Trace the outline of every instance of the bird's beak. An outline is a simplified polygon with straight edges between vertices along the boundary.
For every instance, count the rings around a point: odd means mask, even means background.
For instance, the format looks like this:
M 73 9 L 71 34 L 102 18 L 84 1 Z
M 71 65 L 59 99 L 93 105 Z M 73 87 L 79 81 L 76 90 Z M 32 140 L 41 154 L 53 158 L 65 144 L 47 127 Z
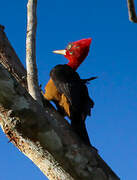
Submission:
M 57 50 L 53 51 L 53 53 L 59 54 L 66 55 L 66 50 Z

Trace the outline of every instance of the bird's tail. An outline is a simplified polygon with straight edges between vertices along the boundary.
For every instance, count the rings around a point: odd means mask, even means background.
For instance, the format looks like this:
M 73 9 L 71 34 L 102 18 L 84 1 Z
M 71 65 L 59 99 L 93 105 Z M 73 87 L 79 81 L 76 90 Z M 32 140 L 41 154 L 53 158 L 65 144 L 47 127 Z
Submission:
M 83 143 L 87 145 L 92 146 L 90 142 L 90 141 L 86 128 L 85 122 L 83 121 L 78 121 L 77 123 L 76 119 L 72 120 L 71 121 L 71 126 L 73 130 L 80 138 L 83 142 Z

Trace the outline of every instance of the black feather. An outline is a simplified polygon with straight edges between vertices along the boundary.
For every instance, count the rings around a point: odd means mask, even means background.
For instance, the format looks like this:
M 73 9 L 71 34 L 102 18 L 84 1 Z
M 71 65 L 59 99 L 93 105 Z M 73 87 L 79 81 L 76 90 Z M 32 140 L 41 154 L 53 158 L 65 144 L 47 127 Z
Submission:
M 73 129 L 81 138 L 86 143 L 90 145 L 89 137 L 88 136 L 85 125 L 85 120 L 88 114 L 90 116 L 91 108 L 93 108 L 94 104 L 93 100 L 89 97 L 89 95 L 87 87 L 85 83 L 90 80 L 96 79 L 94 78 L 90 78 L 85 80 L 81 80 L 80 77 L 77 72 L 73 70 L 70 66 L 66 65 L 57 65 L 51 70 L 50 75 L 58 91 L 62 94 L 62 93 L 66 96 L 68 101 L 70 105 L 70 115 L 71 125 Z

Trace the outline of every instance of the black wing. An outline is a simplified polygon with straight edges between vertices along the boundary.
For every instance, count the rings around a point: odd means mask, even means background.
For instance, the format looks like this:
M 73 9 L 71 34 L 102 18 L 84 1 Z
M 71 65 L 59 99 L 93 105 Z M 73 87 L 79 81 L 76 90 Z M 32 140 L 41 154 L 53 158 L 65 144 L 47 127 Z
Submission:
M 88 90 L 85 84 L 80 78 L 77 72 L 75 72 L 72 68 L 67 65 L 57 65 L 51 70 L 50 75 L 55 85 L 59 92 L 64 94 L 67 98 L 70 104 L 70 109 L 72 117 L 74 113 L 75 114 L 77 115 L 77 114 L 81 115 L 85 120 L 85 116 L 90 115 L 90 111 L 94 104 L 93 102 L 90 98 L 88 92 Z

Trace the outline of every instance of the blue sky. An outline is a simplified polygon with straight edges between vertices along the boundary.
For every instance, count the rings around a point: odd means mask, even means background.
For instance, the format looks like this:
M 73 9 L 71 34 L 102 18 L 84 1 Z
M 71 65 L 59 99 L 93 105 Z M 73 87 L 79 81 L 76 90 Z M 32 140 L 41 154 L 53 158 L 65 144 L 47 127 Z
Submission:
M 68 42 L 75 41 L 84 38 L 92 37 L 93 39 L 89 55 L 85 61 L 78 70 L 79 74 L 83 78 L 89 77 L 93 75 L 100 77 L 88 86 L 91 97 L 95 100 L 95 106 L 92 113 L 92 117 L 87 118 L 87 128 L 92 143 L 99 151 L 99 153 L 103 158 L 117 174 L 122 180 L 128 180 L 137 179 L 137 69 L 137 24 L 129 22 L 128 17 L 126 1 L 111 1 L 107 0 L 103 1 L 79 0 L 59 1 L 55 0 L 53 1 L 38 1 L 38 17 L 37 40 L 37 60 L 39 75 L 39 81 L 43 86 L 48 82 L 50 69 L 57 64 L 65 64 L 67 61 L 63 56 L 52 54 L 52 50 L 65 48 Z M 10 143 L 0 129 L 0 173 L 0 180 L 22 180 L 26 179 L 39 180 L 43 180 L 46 178 L 33 163 L 21 153 Z M 9 0 L 1 1 L 0 14 L 0 24 L 5 25 L 5 30 L 10 41 L 21 60 L 25 65 L 25 49 L 26 27 L 26 8 L 27 0 L 21 1 L 17 0 L 11 1 Z

